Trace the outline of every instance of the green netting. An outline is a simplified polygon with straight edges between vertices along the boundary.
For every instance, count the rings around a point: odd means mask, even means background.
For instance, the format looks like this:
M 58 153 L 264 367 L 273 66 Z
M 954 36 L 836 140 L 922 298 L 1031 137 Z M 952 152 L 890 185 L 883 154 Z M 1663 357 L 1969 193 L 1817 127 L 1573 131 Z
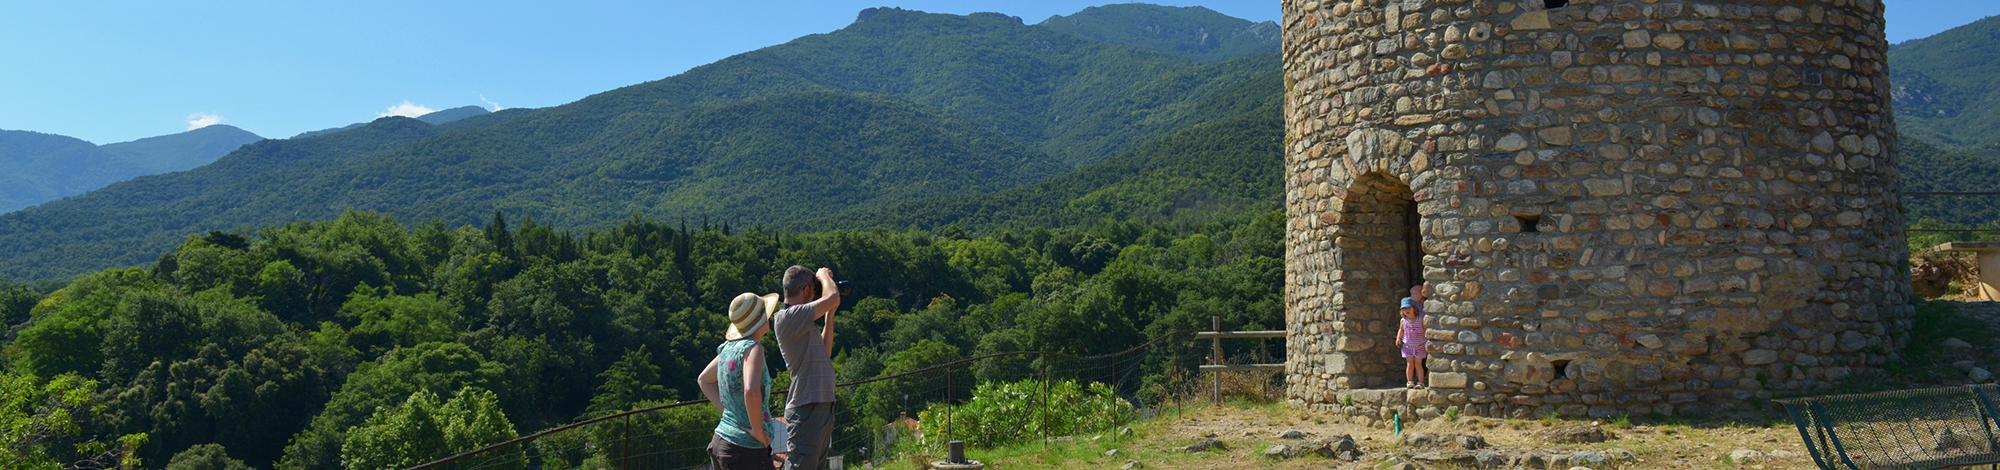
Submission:
M 1982 385 L 1829 396 L 1780 400 L 1794 420 L 1810 453 L 1820 468 L 1829 470 L 1930 469 L 2000 462 L 2000 420 L 1996 420 L 1995 404 L 2000 401 L 2000 386 Z

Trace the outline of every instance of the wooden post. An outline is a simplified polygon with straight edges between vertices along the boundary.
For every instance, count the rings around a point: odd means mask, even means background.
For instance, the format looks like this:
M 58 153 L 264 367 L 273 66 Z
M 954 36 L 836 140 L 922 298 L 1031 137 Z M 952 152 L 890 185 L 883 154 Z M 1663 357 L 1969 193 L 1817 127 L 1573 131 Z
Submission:
M 1213 347 L 1212 363 L 1216 365 L 1223 365 L 1223 351 L 1221 345 L 1220 336 L 1212 338 L 1212 349 Z M 1212 371 L 1211 373 L 1213 386 L 1212 399 L 1215 404 L 1220 405 L 1220 371 Z M 1220 332 L 1220 325 L 1219 316 L 1212 316 L 1212 331 Z

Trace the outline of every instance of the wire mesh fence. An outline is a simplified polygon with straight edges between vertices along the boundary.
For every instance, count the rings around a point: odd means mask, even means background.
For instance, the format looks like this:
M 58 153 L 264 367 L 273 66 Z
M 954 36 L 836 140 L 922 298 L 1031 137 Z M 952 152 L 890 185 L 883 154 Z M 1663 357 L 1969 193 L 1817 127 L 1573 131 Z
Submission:
M 1865 469 L 1939 468 L 2000 462 L 2000 417 L 1995 416 L 1995 400 L 2000 398 L 2000 387 L 1984 385 L 1894 391 L 1780 400 L 1794 420 L 1815 462 L 1822 468 Z
M 1057 421 L 1074 419 L 1075 413 L 1063 411 L 1074 403 L 1052 403 L 1047 389 L 1072 383 L 1107 390 L 1129 405 L 1130 415 L 1121 419 L 1145 418 L 1200 392 L 1193 370 L 1206 356 L 1184 352 L 1195 351 L 1193 329 L 1166 334 L 1124 351 L 1088 356 L 1036 351 L 1012 352 L 969 358 L 873 378 L 843 377 L 836 389 L 835 429 L 828 455 L 858 469 L 864 463 L 928 457 L 946 441 L 968 437 L 969 427 L 1014 429 L 1044 440 L 1087 430 L 1075 423 Z M 423 470 L 527 469 L 548 470 L 589 469 L 700 469 L 708 464 L 706 448 L 721 413 L 704 399 L 634 410 L 573 423 L 414 467 Z M 1028 394 L 1023 407 L 1000 414 L 1002 419 L 973 423 L 970 416 L 953 416 L 956 406 L 969 402 L 980 383 L 1024 383 L 1046 393 Z M 783 390 L 775 390 L 772 401 L 782 403 Z

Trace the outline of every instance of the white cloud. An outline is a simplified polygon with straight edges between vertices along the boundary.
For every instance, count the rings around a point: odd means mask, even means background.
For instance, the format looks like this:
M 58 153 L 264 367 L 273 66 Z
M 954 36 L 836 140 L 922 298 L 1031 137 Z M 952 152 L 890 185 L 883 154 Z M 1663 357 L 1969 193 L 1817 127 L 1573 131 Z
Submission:
M 222 116 L 205 113 L 197 113 L 188 116 L 187 119 L 188 126 L 187 130 L 194 130 L 218 124 L 224 120 Z
M 437 111 L 424 106 L 414 104 L 406 100 L 401 103 L 390 107 L 384 112 L 378 114 L 378 118 L 383 117 L 398 116 L 414 118 Z
M 480 100 L 489 106 L 491 111 L 497 112 L 505 108 L 498 103 L 493 101 L 488 100 L 483 94 L 479 95 Z

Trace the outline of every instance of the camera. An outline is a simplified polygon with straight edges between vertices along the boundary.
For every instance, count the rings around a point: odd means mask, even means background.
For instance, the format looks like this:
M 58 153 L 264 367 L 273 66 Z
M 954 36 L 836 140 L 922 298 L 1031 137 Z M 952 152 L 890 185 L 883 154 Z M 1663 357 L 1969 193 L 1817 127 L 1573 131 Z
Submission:
M 837 291 L 841 296 L 847 296 L 851 294 L 852 290 L 848 281 L 842 280 L 835 283 Z M 815 282 L 812 286 L 812 297 L 816 299 L 822 295 L 822 286 Z

